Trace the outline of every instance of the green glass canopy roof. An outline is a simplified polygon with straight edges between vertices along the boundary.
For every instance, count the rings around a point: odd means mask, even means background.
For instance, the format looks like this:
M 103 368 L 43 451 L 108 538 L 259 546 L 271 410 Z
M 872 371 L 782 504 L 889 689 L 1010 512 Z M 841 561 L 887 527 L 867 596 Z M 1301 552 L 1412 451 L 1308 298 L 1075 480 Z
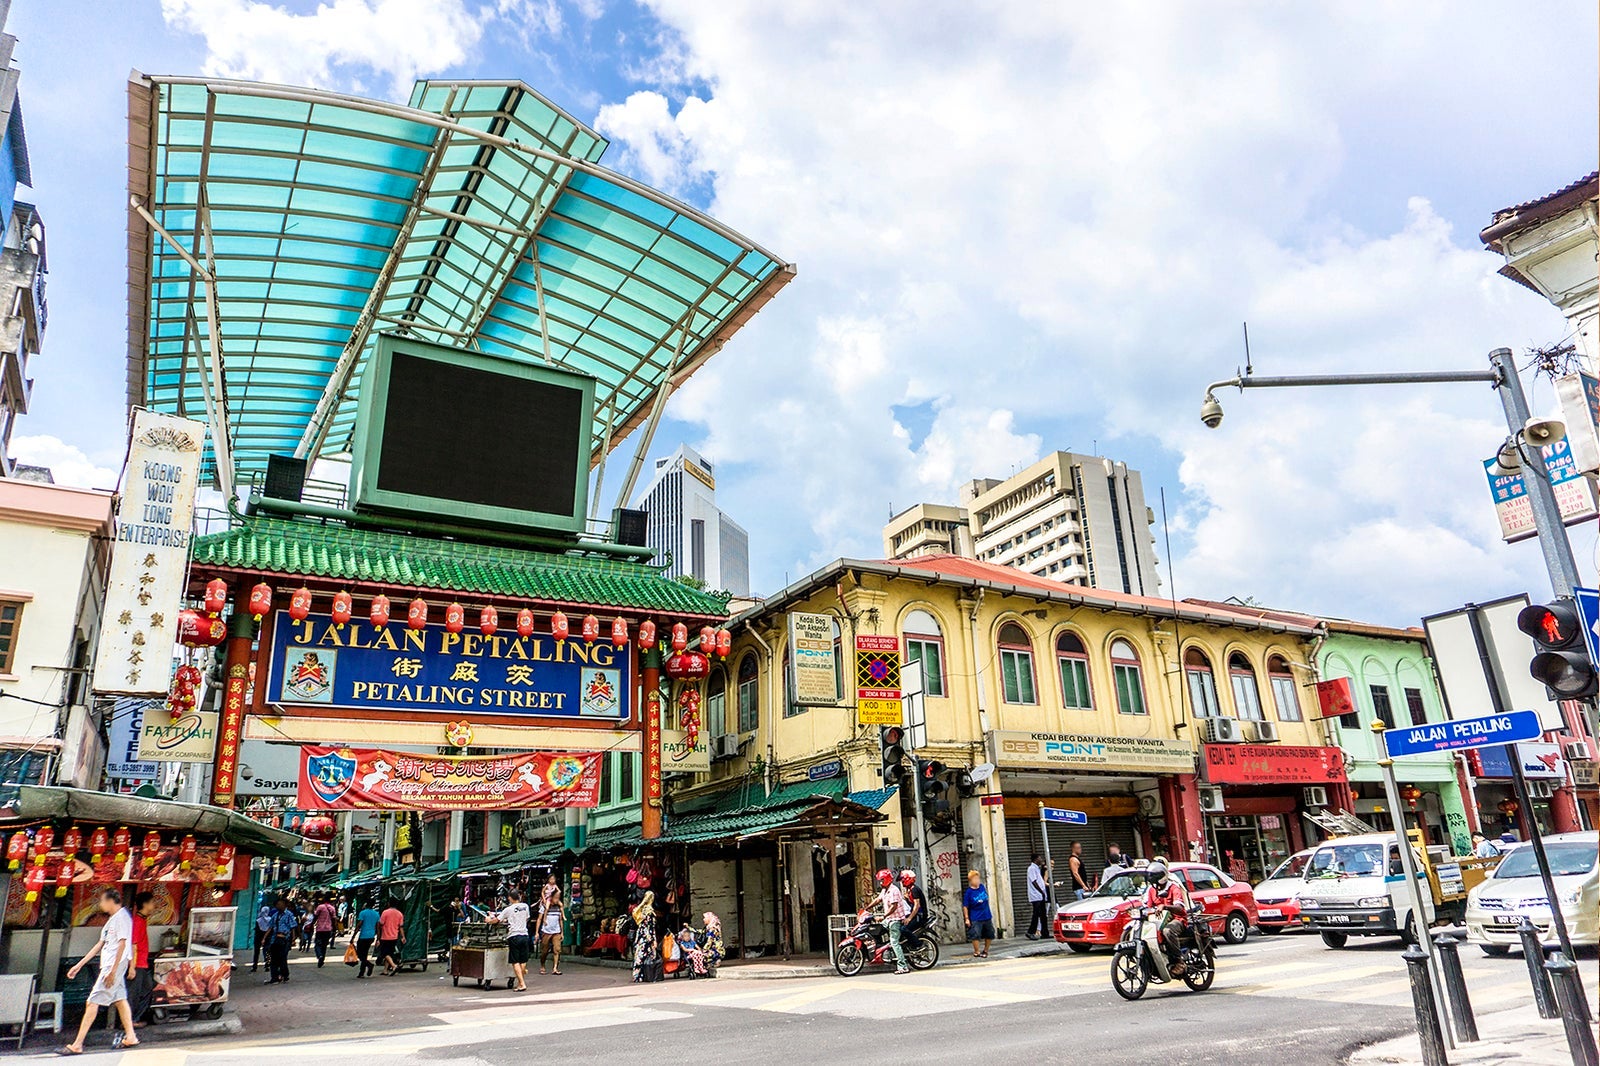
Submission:
M 264 468 L 268 454 L 336 455 L 349 450 L 362 364 L 377 334 L 387 331 L 528 361 L 549 361 L 598 379 L 591 462 L 646 420 L 659 391 L 685 380 L 794 275 L 794 267 L 696 209 L 597 164 L 608 142 L 521 82 L 418 82 L 407 107 L 314 90 L 214 79 L 136 75 L 129 81 L 129 403 L 227 425 L 221 448 L 207 451 L 208 471 L 224 489 Z

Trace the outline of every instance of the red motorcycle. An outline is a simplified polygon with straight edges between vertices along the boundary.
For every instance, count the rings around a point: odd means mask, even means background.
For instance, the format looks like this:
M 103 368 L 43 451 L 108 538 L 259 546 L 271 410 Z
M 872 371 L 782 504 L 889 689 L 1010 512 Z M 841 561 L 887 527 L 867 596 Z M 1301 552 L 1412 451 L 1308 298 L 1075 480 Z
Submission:
M 895 961 L 890 945 L 887 926 L 878 919 L 871 910 L 863 910 L 857 913 L 856 923 L 837 944 L 834 954 L 834 965 L 842 976 L 856 976 L 868 965 L 894 965 Z M 908 964 L 913 970 L 928 970 L 937 963 L 939 953 L 937 944 L 925 930 L 902 937 L 901 945 Z

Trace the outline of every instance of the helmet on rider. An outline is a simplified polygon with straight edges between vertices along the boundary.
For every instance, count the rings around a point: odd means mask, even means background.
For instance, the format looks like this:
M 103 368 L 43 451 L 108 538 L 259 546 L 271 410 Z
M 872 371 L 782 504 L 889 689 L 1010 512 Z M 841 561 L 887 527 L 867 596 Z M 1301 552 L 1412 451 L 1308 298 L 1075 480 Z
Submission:
M 899 878 L 900 882 L 906 887 L 910 887 L 914 885 L 916 880 L 916 874 L 912 869 L 907 868 L 900 871 Z
M 1169 872 L 1166 863 L 1159 858 L 1154 860 L 1146 867 L 1145 871 L 1147 879 L 1152 882 L 1158 882 L 1166 878 Z
M 887 869 L 880 869 L 877 873 L 876 878 L 881 888 L 887 888 L 892 884 L 894 879 L 892 873 Z

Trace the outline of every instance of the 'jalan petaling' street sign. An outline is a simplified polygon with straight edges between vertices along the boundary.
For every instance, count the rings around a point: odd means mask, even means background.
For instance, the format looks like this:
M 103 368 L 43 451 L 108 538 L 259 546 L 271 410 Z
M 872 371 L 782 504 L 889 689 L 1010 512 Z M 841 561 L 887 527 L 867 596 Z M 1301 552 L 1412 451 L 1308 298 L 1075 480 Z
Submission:
M 1538 739 L 1543 731 L 1538 715 L 1529 709 L 1506 714 L 1464 719 L 1385 731 L 1384 738 L 1389 757 L 1396 758 L 1471 748 L 1500 745 Z
M 1586 588 L 1575 588 L 1574 598 L 1582 620 L 1584 641 L 1591 661 L 1600 667 L 1600 591 Z
M 1088 825 L 1088 815 L 1081 811 L 1044 807 L 1040 808 L 1041 821 L 1078 825 Z

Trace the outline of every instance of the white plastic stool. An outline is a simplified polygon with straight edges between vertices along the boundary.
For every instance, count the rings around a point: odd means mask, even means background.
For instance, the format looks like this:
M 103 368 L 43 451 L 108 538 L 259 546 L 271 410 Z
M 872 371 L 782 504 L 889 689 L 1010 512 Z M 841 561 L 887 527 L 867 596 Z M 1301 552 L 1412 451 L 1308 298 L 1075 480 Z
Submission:
M 41 1009 L 48 1007 L 50 1016 L 51 1030 L 54 1034 L 62 1031 L 63 999 L 63 993 L 59 992 L 34 994 L 32 1005 L 32 1013 L 33 1017 L 32 1030 L 38 1032 L 41 1023 L 40 1014 Z

